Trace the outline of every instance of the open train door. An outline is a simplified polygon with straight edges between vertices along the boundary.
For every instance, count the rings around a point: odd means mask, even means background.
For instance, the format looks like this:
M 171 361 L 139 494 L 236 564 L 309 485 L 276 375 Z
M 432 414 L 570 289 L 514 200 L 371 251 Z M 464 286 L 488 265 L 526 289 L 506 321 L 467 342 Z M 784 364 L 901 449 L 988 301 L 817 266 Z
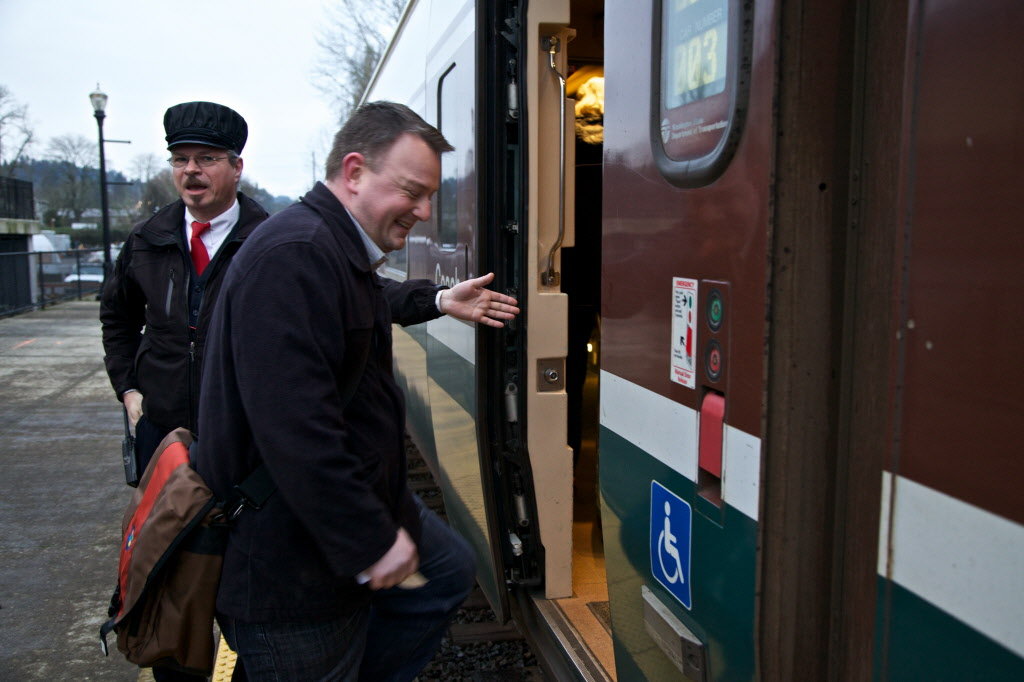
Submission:
M 536 76 L 526 77 L 527 63 L 536 64 L 539 32 L 524 1 L 473 2 L 435 2 L 429 14 L 429 36 L 443 36 L 426 54 L 427 82 L 424 94 L 428 115 L 457 149 L 442 158 L 442 184 L 436 200 L 436 235 L 429 246 L 430 277 L 445 285 L 494 271 L 492 287 L 518 298 L 524 314 L 500 331 L 444 318 L 428 323 L 427 364 L 434 439 L 449 520 L 475 547 L 479 582 L 501 622 L 509 618 L 509 585 L 522 598 L 539 585 L 548 598 L 570 594 L 572 453 L 565 441 L 566 402 L 564 376 L 566 297 L 555 284 L 541 286 L 536 276 L 538 256 L 536 226 L 542 217 L 548 230 L 557 233 L 558 169 L 558 134 L 523 104 L 538 86 Z M 555 121 L 567 105 L 550 86 L 542 91 Z M 556 505 L 558 513 L 539 513 L 540 505 Z M 539 218 L 537 204 L 543 204 L 547 213 Z M 539 166 L 549 174 L 538 181 Z
M 442 155 L 441 185 L 433 201 L 431 219 L 414 227 L 404 250 L 391 254 L 384 275 L 396 279 L 425 278 L 449 287 L 495 268 L 489 263 L 480 264 L 478 247 L 494 223 L 482 207 L 490 181 L 486 170 L 478 167 L 481 121 L 476 96 L 479 75 L 478 22 L 482 20 L 474 0 L 415 0 L 409 3 L 363 99 L 402 101 L 439 129 L 456 149 Z M 407 398 L 407 427 L 441 488 L 448 522 L 472 545 L 476 558 L 478 583 L 502 623 L 509 617 L 503 551 L 507 552 L 507 536 L 500 532 L 495 510 L 489 501 L 492 494 L 491 464 L 477 426 L 500 399 L 501 383 L 496 383 L 498 395 L 489 394 L 478 357 L 486 357 L 488 344 L 505 344 L 507 332 L 464 322 L 446 316 L 422 325 L 393 329 L 397 378 Z
M 477 82 L 483 72 L 478 61 L 481 17 L 476 2 L 416 2 L 412 18 L 427 29 L 419 38 L 431 47 L 422 56 L 426 68 L 425 107 L 427 120 L 435 123 L 456 150 L 442 155 L 441 184 L 434 203 L 433 233 L 425 262 L 433 269 L 424 275 L 447 287 L 488 272 L 493 266 L 480 263 L 479 243 L 493 228 L 493 216 L 482 209 L 482 184 L 486 170 L 478 167 L 481 128 L 486 128 L 476 103 Z M 501 386 L 490 387 L 480 363 L 489 343 L 501 343 L 509 332 L 473 325 L 446 316 L 428 323 L 426 340 L 428 391 L 434 442 L 438 458 L 438 482 L 442 489 L 449 523 L 472 544 L 477 561 L 477 581 L 501 623 L 509 617 L 502 543 L 509 542 L 490 499 L 493 494 L 489 451 L 478 430 L 493 402 L 500 402 Z

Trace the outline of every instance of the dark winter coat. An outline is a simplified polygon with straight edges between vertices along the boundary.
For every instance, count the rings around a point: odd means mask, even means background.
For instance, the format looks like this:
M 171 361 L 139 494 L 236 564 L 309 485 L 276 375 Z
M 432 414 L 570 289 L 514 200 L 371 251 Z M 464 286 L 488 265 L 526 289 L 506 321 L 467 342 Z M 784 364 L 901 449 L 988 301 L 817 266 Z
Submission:
M 353 578 L 381 558 L 394 542 L 401 526 L 418 542 L 419 514 L 406 483 L 404 445 L 405 400 L 392 375 L 391 321 L 409 325 L 441 316 L 434 304 L 437 287 L 425 279 L 399 283 L 380 278 L 371 268 L 358 229 L 335 196 L 319 182 L 299 203 L 273 216 L 251 235 L 232 263 L 211 325 L 200 410 L 200 438 L 193 447 L 194 464 L 216 495 L 224 497 L 261 462 L 278 488 L 261 510 L 244 510 L 229 536 L 218 600 L 218 612 L 248 622 L 309 620 L 335 617 L 367 602 L 369 591 Z M 366 360 L 353 397 L 346 403 L 343 395 L 365 350 Z
M 239 192 L 239 220 L 201 276 L 196 276 L 184 238 L 184 203 L 179 200 L 165 207 L 150 218 L 134 226 L 120 253 L 103 291 L 100 313 L 107 373 L 118 398 L 128 389 L 138 389 L 143 395 L 143 411 L 150 422 L 168 429 L 183 426 L 195 431 L 203 349 L 210 317 L 227 267 L 243 241 L 269 214 L 257 203 Z M 196 329 L 189 328 L 189 295 L 198 311 Z

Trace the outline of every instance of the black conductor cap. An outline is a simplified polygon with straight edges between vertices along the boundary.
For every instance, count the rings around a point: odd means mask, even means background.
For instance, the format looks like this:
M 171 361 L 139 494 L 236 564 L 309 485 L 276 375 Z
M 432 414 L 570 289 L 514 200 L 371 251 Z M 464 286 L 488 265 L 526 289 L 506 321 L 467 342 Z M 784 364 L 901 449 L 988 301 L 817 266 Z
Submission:
M 240 155 L 247 138 L 247 125 L 244 119 L 235 111 L 225 106 L 211 102 L 195 101 L 175 105 L 167 109 L 164 118 L 164 125 L 168 149 L 183 144 L 198 144 L 231 150 Z

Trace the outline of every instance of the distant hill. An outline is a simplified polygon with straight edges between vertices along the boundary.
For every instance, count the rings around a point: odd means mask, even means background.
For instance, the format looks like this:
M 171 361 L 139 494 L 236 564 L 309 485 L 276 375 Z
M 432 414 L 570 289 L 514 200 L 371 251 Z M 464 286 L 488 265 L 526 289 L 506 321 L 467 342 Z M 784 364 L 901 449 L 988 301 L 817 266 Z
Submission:
M 90 166 L 80 167 L 65 161 L 27 158 L 11 173 L 13 177 L 32 182 L 36 205 L 36 216 L 45 226 L 59 233 L 70 234 L 75 245 L 96 246 L 102 241 L 101 229 L 71 229 L 72 223 L 101 223 L 98 169 Z M 112 241 L 122 241 L 132 225 L 177 199 L 170 169 L 164 168 L 147 179 L 131 178 L 116 170 L 108 170 L 108 211 Z M 295 202 L 294 198 L 282 195 L 275 196 L 243 176 L 240 189 L 261 204 L 272 215 Z

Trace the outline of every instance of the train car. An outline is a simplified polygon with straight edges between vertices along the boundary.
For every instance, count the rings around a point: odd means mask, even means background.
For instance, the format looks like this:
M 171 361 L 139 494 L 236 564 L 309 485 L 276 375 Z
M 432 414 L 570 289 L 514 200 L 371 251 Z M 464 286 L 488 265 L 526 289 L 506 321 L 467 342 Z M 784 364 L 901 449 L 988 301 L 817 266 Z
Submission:
M 449 519 L 477 550 L 479 583 L 501 620 L 515 618 L 553 679 L 690 680 L 1024 680 L 1024 452 L 1013 433 L 1024 411 L 1023 230 L 1015 209 L 1024 124 L 1024 64 L 1017 46 L 1024 29 L 1024 7 L 1017 0 L 799 1 L 767 0 L 413 0 L 364 97 L 404 101 L 441 129 L 457 150 L 445 155 L 431 220 L 418 226 L 385 268 L 389 278 L 428 277 L 449 284 L 493 270 L 496 287 L 519 298 L 524 313 L 501 331 L 444 319 L 395 331 L 396 372 L 409 400 L 408 428 L 443 489 Z

